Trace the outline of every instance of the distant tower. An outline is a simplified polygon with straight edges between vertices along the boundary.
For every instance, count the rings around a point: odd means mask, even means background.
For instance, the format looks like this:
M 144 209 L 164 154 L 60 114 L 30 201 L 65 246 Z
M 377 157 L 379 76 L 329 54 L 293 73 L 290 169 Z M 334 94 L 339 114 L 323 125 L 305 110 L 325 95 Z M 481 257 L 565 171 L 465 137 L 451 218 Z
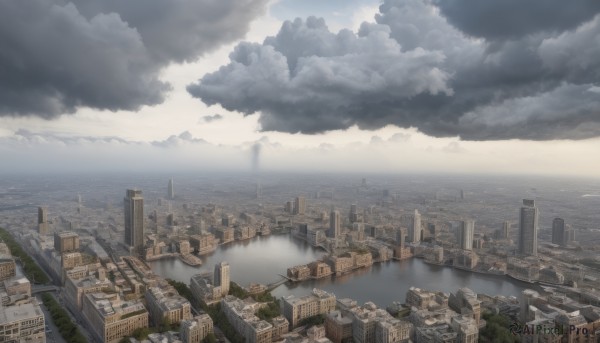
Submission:
M 465 195 L 464 190 L 461 189 L 460 192 L 460 199 L 465 199 Z
M 82 197 L 80 193 L 79 195 L 78 193 L 77 198 L 78 205 L 82 205 Z
M 330 226 L 329 231 L 330 233 L 330 237 L 334 238 L 338 238 L 341 233 L 340 213 L 337 211 L 332 207 L 331 209 L 330 218 Z
M 48 226 L 47 215 L 47 207 L 38 207 L 38 232 L 40 235 L 44 235 L 48 234 L 49 224 Z
M 221 286 L 221 292 L 222 296 L 226 296 L 228 294 L 230 286 L 230 265 L 226 262 L 222 262 L 215 265 L 214 274 L 214 278 L 213 282 L 214 286 Z
M 305 197 L 301 196 L 295 198 L 293 205 L 293 214 L 298 215 L 303 215 L 305 214 L 306 206 L 306 201 Z
M 510 236 L 511 223 L 509 221 L 505 221 L 503 224 L 501 234 L 501 238 L 506 239 L 508 239 Z
M 408 215 L 402 217 L 402 222 L 404 226 L 408 228 L 408 242 L 412 243 L 416 243 L 421 241 L 421 216 L 417 210 L 415 209 L 414 214 Z
M 359 221 L 358 219 L 358 215 L 357 208 L 356 204 L 352 204 L 350 209 L 349 218 L 350 223 L 354 223 Z
M 366 178 L 362 178 L 361 186 L 363 187 L 367 187 L 367 180 Z
M 403 228 L 399 228 L 396 232 L 396 245 L 400 247 L 403 247 L 405 242 L 406 231 L 407 230 Z
M 262 183 L 258 182 L 256 184 L 256 193 L 255 195 L 256 199 L 261 199 L 262 197 L 262 189 L 261 184 Z
M 174 187 L 173 182 L 173 178 L 171 178 L 168 183 L 168 195 L 167 193 L 168 199 L 169 199 L 173 200 L 175 197 Z
M 457 234 L 457 240 L 459 245 L 461 249 L 466 250 L 473 250 L 474 226 L 474 220 L 467 220 L 465 221 L 460 221 L 459 224 Z
M 552 225 L 552 242 L 553 244 L 557 244 L 562 246 L 566 245 L 566 242 L 568 238 L 567 236 L 565 224 L 564 220 L 561 218 L 554 218 Z
M 523 206 L 520 210 L 520 216 L 519 239 L 518 252 L 523 255 L 537 256 L 537 242 L 538 224 L 539 212 L 534 200 L 523 199 Z
M 142 191 L 138 190 L 127 190 L 124 200 L 125 236 L 125 243 L 131 247 L 133 247 L 136 253 L 141 253 L 144 243 L 144 225 L 143 202 Z

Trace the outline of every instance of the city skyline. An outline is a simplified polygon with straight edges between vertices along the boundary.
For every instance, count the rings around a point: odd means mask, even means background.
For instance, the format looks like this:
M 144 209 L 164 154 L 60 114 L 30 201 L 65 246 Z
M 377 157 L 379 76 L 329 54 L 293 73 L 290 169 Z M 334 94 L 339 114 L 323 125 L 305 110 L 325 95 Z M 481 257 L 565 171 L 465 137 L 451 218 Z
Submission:
M 599 35 L 599 6 L 588 1 L 569 6 L 573 17 L 562 18 L 563 4 L 505 4 L 497 0 L 469 11 L 484 18 L 493 11 L 509 20 L 511 11 L 519 14 L 520 24 L 514 28 L 492 19 L 475 23 L 457 14 L 464 1 L 443 2 L 419 0 L 365 0 L 318 2 L 247 0 L 244 12 L 231 2 L 213 20 L 214 28 L 181 25 L 161 26 L 201 10 L 185 1 L 153 23 L 132 17 L 131 7 L 106 5 L 102 12 L 118 14 L 121 31 L 106 34 L 105 45 L 121 37 L 136 42 L 134 51 L 124 51 L 118 46 L 106 60 L 104 77 L 115 85 L 107 88 L 91 70 L 71 70 L 84 58 L 78 37 L 71 38 L 69 65 L 61 65 L 64 74 L 50 74 L 47 81 L 33 78 L 17 92 L 10 83 L 0 83 L 5 94 L 35 95 L 41 84 L 55 83 L 54 93 L 43 93 L 38 103 L 0 98 L 0 156 L 4 161 L 0 173 L 42 170 L 50 172 L 125 171 L 134 166 L 167 172 L 191 170 L 253 170 L 255 160 L 263 171 L 314 171 L 405 172 L 494 173 L 598 177 L 599 160 L 586 158 L 597 153 L 599 126 L 594 110 L 600 100 L 598 81 L 585 76 L 596 74 L 595 50 L 584 43 Z M 258 85 L 277 85 L 278 65 L 267 55 L 268 46 L 289 62 L 290 79 L 269 94 L 280 94 L 272 102 L 264 92 L 255 92 L 256 105 L 244 97 L 225 99 L 218 89 L 241 95 L 235 87 L 246 87 L 225 71 L 235 66 Z M 101 9 L 77 1 L 68 8 L 58 1 L 53 15 L 84 23 L 91 36 L 104 34 L 89 20 Z M 295 58 L 288 49 L 285 40 L 297 40 L 298 54 L 313 62 L 299 65 L 308 77 L 323 64 L 333 66 L 326 79 L 293 79 Z M 118 80 L 113 66 L 135 52 L 144 57 L 128 70 L 140 72 Z M 10 28 L 23 12 L 20 3 L 3 4 L 7 35 L 25 31 Z M 2 50 L 11 51 L 27 66 L 40 65 L 41 70 L 61 59 L 37 63 L 32 52 L 5 45 Z M 402 64 L 384 64 L 398 74 L 399 84 L 387 80 L 378 62 L 390 58 Z M 309 32 L 327 45 L 330 55 L 310 49 Z M 243 60 L 254 48 L 260 57 L 252 67 L 229 59 L 228 55 Z M 33 71 L 21 71 L 6 60 L 1 60 L 17 77 L 28 78 Z M 48 0 L 30 4 L 38 13 L 49 13 Z M 571 64 L 553 51 L 582 52 L 568 57 L 577 62 Z M 402 66 L 409 66 L 420 83 L 404 76 Z M 31 35 L 49 33 L 54 28 L 33 27 Z M 322 94 L 314 105 L 301 94 Z M 330 92 L 320 92 L 314 87 L 330 81 Z M 546 6 L 544 12 L 553 20 L 539 20 L 539 6 Z M 419 33 L 404 30 L 399 22 L 411 23 Z M 356 110 L 343 112 L 339 104 L 340 99 Z M 204 34 L 213 38 L 203 44 L 193 38 Z M 77 90 L 61 82 L 81 82 L 84 86 Z M 298 94 L 299 107 L 284 102 Z M 421 99 L 434 106 L 429 111 L 418 103 Z M 38 48 L 25 32 L 22 41 Z M 456 111 L 458 117 L 442 110 L 439 104 Z M 151 33 L 164 28 L 164 36 L 154 37 Z M 272 73 L 254 74 L 260 67 Z M 396 90 L 394 98 L 383 86 Z M 358 96 L 347 95 L 354 86 Z M 371 75 L 373 83 L 359 78 Z M 385 109 L 381 103 L 397 104 Z M 203 13 L 196 20 L 209 20 Z M 509 91 L 514 83 L 520 91 Z M 479 91 L 471 97 L 471 86 Z M 94 46 L 93 53 L 106 47 Z M 417 52 L 423 55 L 413 62 Z M 348 46 L 339 45 L 346 38 Z M 371 121 L 361 119 L 370 114 Z M 481 75 L 469 80 L 468 75 Z

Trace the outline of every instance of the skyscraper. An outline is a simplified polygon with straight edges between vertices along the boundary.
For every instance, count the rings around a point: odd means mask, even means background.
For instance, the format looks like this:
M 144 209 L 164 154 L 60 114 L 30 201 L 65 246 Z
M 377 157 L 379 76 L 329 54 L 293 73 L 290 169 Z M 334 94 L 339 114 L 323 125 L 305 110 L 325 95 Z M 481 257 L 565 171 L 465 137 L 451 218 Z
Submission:
M 46 235 L 48 232 L 47 210 L 47 207 L 38 207 L 38 231 L 40 235 Z
M 461 249 L 466 250 L 472 250 L 473 246 L 474 228 L 474 220 L 467 220 L 465 221 L 460 221 L 459 224 L 457 234 L 457 241 Z
M 230 265 L 226 262 L 222 262 L 215 265 L 213 281 L 213 286 L 221 286 L 221 292 L 222 296 L 226 296 L 228 294 L 230 286 Z
M 538 224 L 539 212 L 534 200 L 523 199 L 523 205 L 520 210 L 520 216 L 519 239 L 518 252 L 523 255 L 537 256 L 537 242 Z
M 171 178 L 168 183 L 168 195 L 167 193 L 168 198 L 172 200 L 173 199 L 175 198 L 175 195 L 173 182 L 173 178 Z
M 563 219 L 561 218 L 554 218 L 552 225 L 552 242 L 553 244 L 557 244 L 562 246 L 566 245 L 566 236 L 565 223 Z
M 407 215 L 403 215 L 401 219 L 402 225 L 408 229 L 408 242 L 412 243 L 416 243 L 421 241 L 421 216 L 417 209 L 416 211 L 415 209 L 414 214 Z
M 133 247 L 136 253 L 141 253 L 144 243 L 144 226 L 143 203 L 142 191 L 138 190 L 127 190 L 124 200 L 124 214 L 125 222 L 124 220 L 125 232 L 125 243 L 131 247 Z
M 340 213 L 337 211 L 332 207 L 331 209 L 330 218 L 330 226 L 329 231 L 330 237 L 337 238 L 338 238 L 341 233 Z
M 298 215 L 303 215 L 305 214 L 306 206 L 306 202 L 305 197 L 301 196 L 295 198 L 293 205 L 293 214 Z

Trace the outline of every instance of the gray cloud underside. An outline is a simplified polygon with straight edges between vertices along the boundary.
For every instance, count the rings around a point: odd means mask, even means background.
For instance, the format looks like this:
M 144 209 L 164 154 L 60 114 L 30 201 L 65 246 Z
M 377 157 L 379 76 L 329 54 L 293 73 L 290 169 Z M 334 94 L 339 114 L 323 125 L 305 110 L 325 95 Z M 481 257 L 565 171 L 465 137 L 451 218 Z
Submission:
M 0 2 L 0 116 L 36 115 L 49 119 L 65 113 L 72 113 L 82 106 L 104 110 L 137 110 L 144 105 L 155 105 L 161 103 L 170 86 L 159 79 L 159 71 L 169 63 L 193 60 L 204 53 L 244 35 L 251 20 L 264 11 L 266 0 L 224 1 L 205 0 L 125 1 L 95 0 L 66 2 L 62 0 L 36 0 L 26 1 L 9 0 Z
M 578 14 L 588 10 L 587 15 L 574 15 L 574 20 L 551 24 L 534 23 L 518 32 L 484 36 L 490 39 L 472 39 L 451 24 L 445 17 L 447 10 L 439 10 L 426 0 L 387 0 L 382 5 L 374 23 L 364 23 L 357 34 L 344 29 L 338 33 L 330 32 L 322 19 L 312 18 L 285 22 L 277 35 L 266 39 L 263 44 L 240 43 L 231 54 L 229 63 L 187 88 L 190 93 L 210 105 L 219 104 L 225 108 L 247 114 L 260 113 L 259 121 L 264 131 L 316 133 L 358 125 L 365 129 L 374 129 L 393 124 L 403 127 L 414 127 L 431 136 L 457 136 L 470 140 L 491 140 L 516 138 L 542 140 L 559 138 L 580 139 L 600 136 L 600 116 L 594 105 L 600 101 L 599 92 L 589 92 L 600 82 L 600 16 L 589 15 L 591 2 L 569 3 Z M 582 106 L 574 106 L 575 98 L 587 102 Z M 493 21 L 488 23 L 490 30 L 500 30 Z M 510 18 L 505 16 L 503 25 L 510 25 Z M 526 6 L 542 5 L 531 0 Z M 461 18 L 450 19 L 455 26 Z

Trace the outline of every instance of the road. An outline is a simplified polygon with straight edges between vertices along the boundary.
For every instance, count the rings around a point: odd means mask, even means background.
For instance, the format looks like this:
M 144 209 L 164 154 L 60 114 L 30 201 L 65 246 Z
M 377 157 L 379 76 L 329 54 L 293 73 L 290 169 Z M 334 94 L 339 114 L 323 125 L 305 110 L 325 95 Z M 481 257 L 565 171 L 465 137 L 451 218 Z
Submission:
M 52 330 L 52 333 L 46 332 L 46 342 L 51 343 L 67 343 L 60 334 L 58 329 L 55 325 L 50 314 L 47 309 L 43 303 L 40 295 L 35 295 L 40 304 L 40 307 L 44 313 L 46 326 Z

